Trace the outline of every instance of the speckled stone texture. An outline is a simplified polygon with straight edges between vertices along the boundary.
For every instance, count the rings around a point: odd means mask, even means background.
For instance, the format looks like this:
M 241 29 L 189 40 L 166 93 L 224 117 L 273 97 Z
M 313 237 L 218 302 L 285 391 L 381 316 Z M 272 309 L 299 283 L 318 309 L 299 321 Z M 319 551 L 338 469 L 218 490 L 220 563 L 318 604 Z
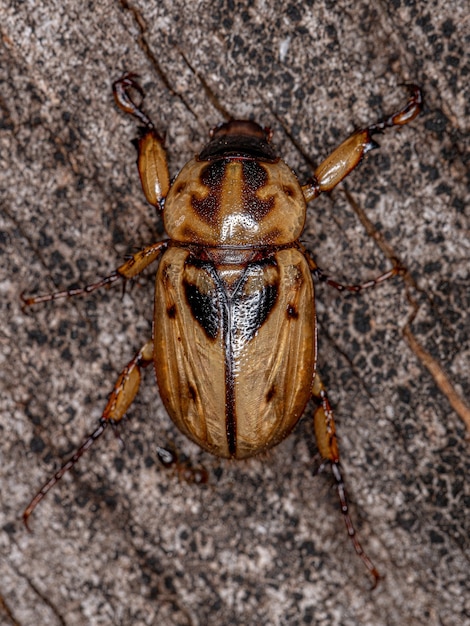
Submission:
M 437 384 L 429 364 L 441 367 L 456 394 L 469 396 L 468 180 L 469 66 L 470 25 L 466 3 L 460 0 L 420 2 L 311 1 L 179 1 L 25 2 L 1 1 L 0 116 L 1 383 L 0 430 L 0 623 L 6 625 L 239 626 L 458 626 L 470 623 L 469 554 L 469 447 L 464 423 Z M 348 541 L 330 476 L 315 474 L 319 464 L 311 424 L 312 405 L 291 437 L 264 457 L 237 463 L 212 459 L 178 433 L 163 409 L 151 369 L 121 431 L 124 448 L 110 431 L 33 513 L 31 535 L 22 526 L 21 513 L 33 493 L 94 427 L 119 371 L 151 334 L 153 271 L 148 271 L 123 292 L 118 286 L 83 298 L 41 305 L 23 314 L 19 296 L 90 282 L 112 271 L 128 253 L 163 237 L 162 221 L 144 201 L 135 165 L 135 124 L 114 107 L 110 84 L 125 71 L 138 72 L 147 93 L 146 108 L 166 137 L 172 175 L 205 144 L 209 129 L 227 116 L 248 117 L 273 128 L 275 146 L 302 179 L 351 132 L 401 107 L 407 98 L 403 83 L 416 82 L 426 90 L 425 111 L 411 125 L 376 138 L 381 146 L 335 191 L 311 204 L 303 239 L 325 272 L 350 284 L 376 276 L 390 267 L 386 249 L 410 271 L 411 280 L 397 279 L 355 297 L 318 285 L 319 365 L 333 401 L 353 516 L 365 548 L 385 577 L 375 592 Z M 207 486 L 184 483 L 158 463 L 155 447 L 169 444 L 211 473 Z M 411 348 L 403 333 L 411 319 L 413 299 L 419 308 L 408 329 L 431 361 Z M 386 246 L 380 247 L 366 229 L 361 209 Z

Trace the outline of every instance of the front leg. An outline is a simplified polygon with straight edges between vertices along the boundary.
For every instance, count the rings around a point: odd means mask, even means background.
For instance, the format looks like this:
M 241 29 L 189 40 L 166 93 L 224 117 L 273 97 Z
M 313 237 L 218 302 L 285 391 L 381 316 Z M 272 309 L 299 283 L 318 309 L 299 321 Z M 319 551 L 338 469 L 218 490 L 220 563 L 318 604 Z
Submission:
M 126 74 L 121 78 L 113 83 L 113 92 L 116 104 L 123 111 L 137 118 L 145 126 L 137 142 L 138 148 L 138 168 L 143 190 L 148 202 L 163 211 L 164 200 L 170 188 L 170 181 L 163 138 L 156 131 L 153 122 L 143 110 L 141 104 L 136 103 L 131 94 L 135 91 L 142 101 L 145 95 L 139 83 L 135 80 L 136 76 L 132 74 Z
M 410 122 L 421 112 L 423 100 L 421 89 L 415 85 L 409 85 L 411 96 L 404 108 L 392 115 L 364 129 L 356 131 L 328 156 L 316 169 L 313 177 L 307 184 L 303 185 L 302 189 L 306 202 L 313 200 L 321 193 L 330 191 L 350 173 L 361 161 L 364 155 L 371 150 L 377 148 L 378 144 L 371 138 L 373 134 L 381 132 L 389 127 L 405 125 Z
M 376 587 L 380 578 L 380 574 L 362 547 L 350 516 L 347 494 L 341 471 L 340 456 L 336 434 L 333 411 L 328 398 L 326 390 L 317 372 L 312 389 L 312 396 L 322 403 L 314 412 L 314 427 L 317 444 L 324 465 L 330 464 L 335 483 L 343 517 L 349 537 L 356 552 L 374 579 L 372 588 Z

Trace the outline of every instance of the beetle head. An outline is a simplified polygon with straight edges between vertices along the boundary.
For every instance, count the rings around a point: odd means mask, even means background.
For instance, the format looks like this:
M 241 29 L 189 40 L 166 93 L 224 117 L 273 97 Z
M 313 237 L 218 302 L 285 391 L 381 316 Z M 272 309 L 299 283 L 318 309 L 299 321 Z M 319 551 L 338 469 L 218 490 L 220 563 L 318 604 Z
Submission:
M 270 144 L 272 133 L 271 129 L 262 127 L 253 121 L 247 120 L 232 120 L 222 124 L 211 130 L 211 139 L 207 146 L 203 149 L 199 155 L 199 160 L 212 160 L 230 158 L 252 159 L 274 163 L 278 161 L 278 157 Z

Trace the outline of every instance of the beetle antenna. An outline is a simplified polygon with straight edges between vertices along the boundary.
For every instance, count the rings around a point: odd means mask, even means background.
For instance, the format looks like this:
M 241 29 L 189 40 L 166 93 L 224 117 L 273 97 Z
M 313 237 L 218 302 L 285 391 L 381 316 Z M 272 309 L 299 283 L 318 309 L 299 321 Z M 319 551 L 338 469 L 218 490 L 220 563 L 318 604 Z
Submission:
M 31 532 L 28 521 L 31 514 L 39 503 L 51 489 L 63 476 L 67 472 L 76 464 L 81 457 L 103 433 L 109 424 L 109 420 L 102 418 L 101 417 L 99 426 L 95 430 L 94 432 L 87 436 L 83 444 L 80 446 L 69 460 L 63 464 L 61 468 L 43 485 L 25 509 L 23 515 L 23 521 L 28 531 Z

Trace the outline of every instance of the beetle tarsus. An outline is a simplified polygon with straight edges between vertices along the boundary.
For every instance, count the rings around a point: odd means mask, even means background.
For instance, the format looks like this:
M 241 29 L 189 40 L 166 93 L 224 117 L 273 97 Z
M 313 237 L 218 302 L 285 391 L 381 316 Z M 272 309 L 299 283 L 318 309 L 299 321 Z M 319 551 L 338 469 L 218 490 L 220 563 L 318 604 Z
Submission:
M 404 125 L 410 122 L 421 112 L 423 104 L 423 94 L 421 88 L 413 84 L 405 85 L 410 91 L 411 95 L 407 103 L 400 111 L 382 119 L 376 123 L 369 126 L 367 130 L 372 134 L 381 132 L 390 127 Z
M 333 411 L 329 401 L 327 391 L 321 380 L 320 376 L 316 372 L 312 389 L 312 396 L 321 403 L 314 413 L 314 426 L 319 452 L 322 458 L 321 470 L 327 465 L 329 465 L 336 483 L 336 488 L 341 510 L 349 538 L 356 552 L 374 579 L 374 588 L 380 579 L 379 573 L 365 552 L 359 540 L 350 515 L 347 493 L 340 466 L 340 455 L 337 440 Z
M 340 502 L 341 510 L 346 527 L 348 535 L 352 543 L 356 553 L 362 561 L 374 580 L 372 587 L 373 590 L 377 585 L 381 577 L 378 571 L 362 547 L 351 519 L 349 512 L 349 505 L 344 481 L 341 473 L 339 459 L 338 460 L 330 463 L 333 476 L 336 482 L 338 497 Z
M 32 532 L 29 526 L 29 518 L 32 513 L 41 500 L 45 497 L 50 490 L 62 477 L 68 471 L 76 464 L 81 457 L 103 433 L 110 422 L 105 419 L 101 418 L 98 426 L 93 433 L 87 436 L 84 442 L 75 452 L 61 467 L 39 490 L 23 512 L 23 522 L 28 531 Z
M 354 133 L 342 143 L 315 169 L 313 179 L 301 187 L 306 202 L 310 202 L 323 192 L 330 192 L 354 169 L 358 166 L 366 154 L 379 146 L 372 138 L 373 134 L 382 132 L 388 127 L 404 125 L 412 121 L 421 111 L 423 99 L 421 89 L 415 85 L 409 85 L 412 94 L 407 103 L 400 111 Z
M 123 279 L 123 276 L 118 271 L 114 271 L 109 275 L 94 283 L 91 283 L 79 288 L 70 288 L 66 290 L 44 294 L 38 296 L 24 297 L 24 291 L 20 296 L 22 303 L 22 309 L 26 310 L 29 307 L 40 303 L 47 302 L 59 299 L 73 297 L 81 295 L 86 295 L 102 287 L 108 286 L 119 280 Z
M 139 75 L 132 73 L 128 73 L 113 83 L 113 93 L 116 104 L 121 110 L 133 116 L 146 126 L 150 130 L 154 129 L 154 124 L 142 108 L 142 103 L 145 96 L 144 91 L 136 79 Z M 138 105 L 131 96 L 131 91 L 137 92 L 141 98 L 141 101 Z
M 300 246 L 301 249 L 308 262 L 311 273 L 321 282 L 333 287 L 341 292 L 346 291 L 354 293 L 358 293 L 366 289 L 372 288 L 395 276 L 403 276 L 407 270 L 399 264 L 398 260 L 393 259 L 393 267 L 386 272 L 363 283 L 355 284 L 343 284 L 333 279 L 329 276 L 318 266 L 309 250 L 303 246 Z
M 358 293 L 366 289 L 372 288 L 385 281 L 397 275 L 402 275 L 402 268 L 395 267 L 378 276 L 363 283 L 350 285 L 337 282 L 328 276 L 324 274 L 319 269 L 314 272 L 319 280 L 333 287 L 339 291 L 347 291 L 353 293 Z

